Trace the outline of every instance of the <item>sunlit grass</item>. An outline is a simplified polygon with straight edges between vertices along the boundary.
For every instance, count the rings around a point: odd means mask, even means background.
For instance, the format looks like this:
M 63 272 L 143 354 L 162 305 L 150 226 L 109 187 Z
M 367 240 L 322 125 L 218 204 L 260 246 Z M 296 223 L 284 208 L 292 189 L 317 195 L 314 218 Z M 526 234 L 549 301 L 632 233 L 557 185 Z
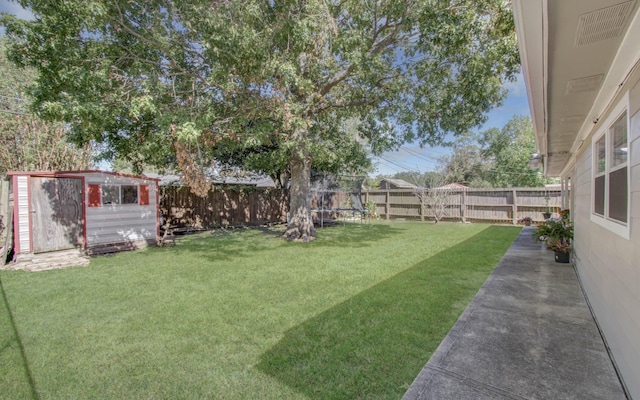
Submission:
M 320 230 L 318 239 L 310 244 L 281 241 L 278 231 L 250 229 L 187 236 L 174 246 L 93 259 L 90 267 L 32 273 L 3 271 L 0 275 L 8 305 L 0 307 L 0 398 L 120 398 L 305 399 L 400 398 L 518 233 L 518 228 L 483 225 L 404 223 L 341 226 Z

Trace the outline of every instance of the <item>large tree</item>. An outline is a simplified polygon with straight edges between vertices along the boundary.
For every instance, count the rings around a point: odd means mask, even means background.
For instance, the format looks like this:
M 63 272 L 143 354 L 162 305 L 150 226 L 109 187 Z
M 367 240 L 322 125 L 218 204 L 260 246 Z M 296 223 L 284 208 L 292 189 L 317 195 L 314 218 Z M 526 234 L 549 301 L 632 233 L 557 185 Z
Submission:
M 538 172 L 529 167 L 530 156 L 535 152 L 535 139 L 530 118 L 526 116 L 515 115 L 501 128 L 490 128 L 478 134 L 470 133 L 459 135 L 453 143 L 451 154 L 442 160 L 442 170 L 448 182 L 461 182 L 473 187 L 494 187 L 498 188 L 513 187 L 539 187 L 551 181 Z
M 90 143 L 79 147 L 67 140 L 67 130 L 62 122 L 46 122 L 31 114 L 28 107 L 31 100 L 28 91 L 30 85 L 35 81 L 36 73 L 33 69 L 26 69 L 20 70 L 7 60 L 6 55 L 5 40 L 0 37 L 0 177 L 10 170 L 18 171 L 31 170 L 62 170 L 85 169 L 91 166 L 93 154 Z
M 1 21 L 12 41 L 11 57 L 19 64 L 37 67 L 40 73 L 34 106 L 39 114 L 67 121 L 77 141 L 92 139 L 105 142 L 118 154 L 133 156 L 147 163 L 164 163 L 172 153 L 186 177 L 197 182 L 216 159 L 269 169 L 286 169 L 290 177 L 290 219 L 287 238 L 309 240 L 316 235 L 309 212 L 310 170 L 362 165 L 366 155 L 360 139 L 367 139 L 370 151 L 379 152 L 409 141 L 436 144 L 448 133 L 460 133 L 484 121 L 484 114 L 504 98 L 503 80 L 513 78 L 519 66 L 510 2 L 503 0 L 283 0 L 186 0 L 91 0 L 19 0 L 21 5 L 32 10 L 35 20 L 26 22 L 5 15 Z M 345 120 L 358 118 L 358 138 L 343 128 Z
M 492 128 L 483 132 L 480 141 L 483 156 L 489 162 L 491 167 L 486 178 L 494 187 L 532 187 L 543 186 L 545 182 L 543 175 L 529 167 L 529 161 L 532 154 L 536 152 L 535 139 L 531 119 L 527 116 L 514 115 L 502 129 Z
M 486 187 L 491 185 L 486 180 L 486 175 L 491 165 L 483 154 L 480 146 L 478 142 L 479 136 L 471 132 L 467 132 L 463 134 L 460 134 L 452 144 L 452 153 L 441 160 L 442 174 L 447 183 L 461 183 L 473 187 Z

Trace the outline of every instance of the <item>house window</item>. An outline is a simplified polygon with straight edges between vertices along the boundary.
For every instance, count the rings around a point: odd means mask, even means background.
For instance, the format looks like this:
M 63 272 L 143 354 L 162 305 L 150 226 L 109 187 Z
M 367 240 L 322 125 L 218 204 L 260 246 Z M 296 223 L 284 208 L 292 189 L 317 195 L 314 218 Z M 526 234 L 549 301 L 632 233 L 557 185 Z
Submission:
M 605 187 L 605 174 L 606 170 L 605 165 L 606 161 L 605 138 L 604 136 L 596 142 L 596 174 L 594 186 L 594 213 L 604 217 Z
M 627 102 L 623 101 L 615 109 L 603 125 L 604 129 L 594 138 L 593 153 L 593 186 L 592 221 L 597 223 L 627 238 L 629 237 L 628 216 L 628 201 L 629 197 L 628 176 L 628 115 L 626 109 Z
M 627 113 L 625 112 L 613 125 L 610 132 L 611 142 L 611 153 L 610 155 L 611 163 L 609 171 L 609 205 L 608 214 L 611 219 L 621 222 L 626 223 L 628 218 L 627 211 L 628 188 L 627 185 L 627 155 L 628 151 L 627 140 Z

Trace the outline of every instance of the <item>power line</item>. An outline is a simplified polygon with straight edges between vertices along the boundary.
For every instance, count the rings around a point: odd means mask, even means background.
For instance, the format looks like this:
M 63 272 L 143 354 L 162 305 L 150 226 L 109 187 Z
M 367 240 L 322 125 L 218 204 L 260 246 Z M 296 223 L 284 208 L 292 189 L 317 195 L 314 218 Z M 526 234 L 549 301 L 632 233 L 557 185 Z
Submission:
M 400 148 L 408 153 L 409 153 L 417 157 L 430 162 L 436 161 L 440 161 L 442 159 L 439 157 L 431 156 L 427 154 L 424 154 L 409 148 L 405 146 L 401 146 Z
M 421 171 L 412 168 L 395 161 L 389 160 L 379 156 L 378 158 L 386 162 L 394 165 L 402 169 L 401 171 L 397 171 L 400 172 L 407 171 L 421 173 Z
M 394 171 L 398 172 L 402 172 L 405 170 L 403 169 L 399 169 L 395 166 L 391 164 L 385 160 L 381 159 L 377 160 L 386 167 L 389 168 Z

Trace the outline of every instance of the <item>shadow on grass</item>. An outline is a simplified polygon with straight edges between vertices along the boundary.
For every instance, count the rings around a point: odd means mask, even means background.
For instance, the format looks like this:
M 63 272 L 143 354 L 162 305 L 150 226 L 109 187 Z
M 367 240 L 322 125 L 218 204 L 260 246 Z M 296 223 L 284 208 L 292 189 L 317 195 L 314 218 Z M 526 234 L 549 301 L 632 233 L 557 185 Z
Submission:
M 318 230 L 318 238 L 310 243 L 287 242 L 282 236 L 285 228 L 281 227 L 242 228 L 231 230 L 217 230 L 210 232 L 186 236 L 179 239 L 176 247 L 161 248 L 155 250 L 171 253 L 178 257 L 182 254 L 197 255 L 211 261 L 231 260 L 242 257 L 254 257 L 262 252 L 279 251 L 286 246 L 307 246 L 311 249 L 320 247 L 325 248 L 335 247 L 340 248 L 357 248 L 373 246 L 397 233 L 401 232 L 401 229 L 383 224 L 377 224 L 363 225 L 350 223 L 345 226 L 340 225 Z
M 317 399 L 400 398 L 406 390 L 513 241 L 518 231 L 508 227 L 491 226 L 463 242 L 422 261 L 409 269 L 377 285 L 288 331 L 282 340 L 261 357 L 258 369 L 311 398 Z
M 35 383 L 30 370 L 22 341 L 16 327 L 12 312 L 10 307 L 8 301 L 2 280 L 0 280 L 0 321 L 0 375 L 2 375 L 0 382 L 4 381 L 9 387 L 0 386 L 0 393 L 4 392 L 4 395 L 10 394 L 14 398 L 27 398 L 38 399 Z M 10 371 L 5 369 L 10 367 Z

